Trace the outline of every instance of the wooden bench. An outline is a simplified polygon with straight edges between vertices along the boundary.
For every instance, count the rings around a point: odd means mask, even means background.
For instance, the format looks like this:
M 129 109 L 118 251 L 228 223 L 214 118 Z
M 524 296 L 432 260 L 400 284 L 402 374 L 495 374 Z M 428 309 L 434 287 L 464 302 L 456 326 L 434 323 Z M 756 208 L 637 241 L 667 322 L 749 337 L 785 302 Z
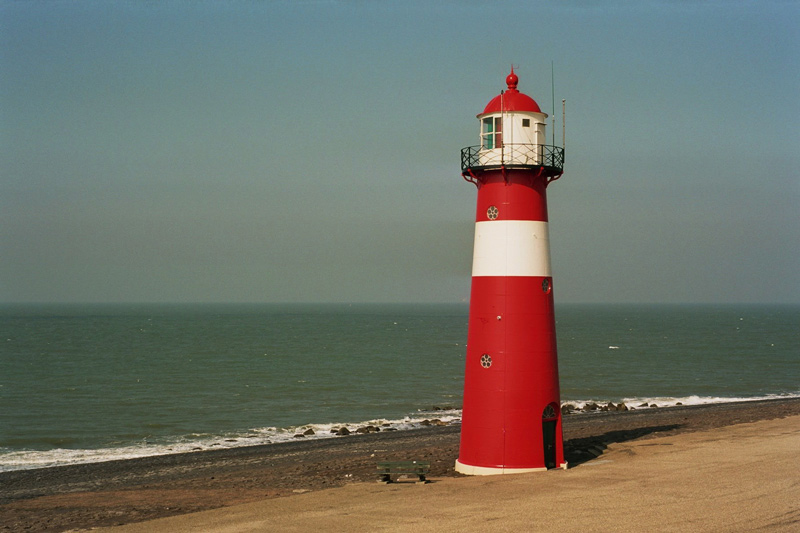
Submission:
M 418 476 L 418 483 L 427 483 L 426 476 L 430 469 L 430 462 L 416 461 L 385 461 L 377 463 L 377 470 L 379 477 L 379 481 L 385 483 L 391 483 L 393 474 L 395 476 L 405 474 Z

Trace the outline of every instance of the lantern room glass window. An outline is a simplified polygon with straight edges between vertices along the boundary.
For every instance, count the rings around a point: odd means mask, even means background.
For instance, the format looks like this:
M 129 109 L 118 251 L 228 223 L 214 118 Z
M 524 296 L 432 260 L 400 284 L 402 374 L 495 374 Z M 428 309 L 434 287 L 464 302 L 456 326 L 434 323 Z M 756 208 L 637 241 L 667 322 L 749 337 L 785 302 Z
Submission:
M 493 149 L 502 147 L 502 117 L 489 117 L 482 120 L 481 143 L 482 149 Z

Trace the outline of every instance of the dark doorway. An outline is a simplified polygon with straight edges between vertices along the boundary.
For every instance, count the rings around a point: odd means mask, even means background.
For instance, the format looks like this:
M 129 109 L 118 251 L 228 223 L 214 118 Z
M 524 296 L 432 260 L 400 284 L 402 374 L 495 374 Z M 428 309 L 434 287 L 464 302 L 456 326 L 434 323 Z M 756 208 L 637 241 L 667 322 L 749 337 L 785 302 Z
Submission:
M 544 459 L 545 467 L 548 469 L 556 468 L 556 430 L 557 420 L 550 420 L 542 422 L 542 424 Z

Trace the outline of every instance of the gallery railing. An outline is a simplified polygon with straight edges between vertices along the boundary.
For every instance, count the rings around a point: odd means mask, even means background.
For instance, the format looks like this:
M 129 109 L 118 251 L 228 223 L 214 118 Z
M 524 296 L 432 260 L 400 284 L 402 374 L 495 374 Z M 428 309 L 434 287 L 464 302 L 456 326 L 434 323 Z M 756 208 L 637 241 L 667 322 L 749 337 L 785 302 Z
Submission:
M 544 167 L 548 174 L 562 174 L 564 164 L 564 148 L 550 145 L 522 144 L 505 144 L 500 147 L 489 149 L 479 146 L 472 146 L 461 149 L 461 167 L 463 172 L 501 168 L 531 168 Z

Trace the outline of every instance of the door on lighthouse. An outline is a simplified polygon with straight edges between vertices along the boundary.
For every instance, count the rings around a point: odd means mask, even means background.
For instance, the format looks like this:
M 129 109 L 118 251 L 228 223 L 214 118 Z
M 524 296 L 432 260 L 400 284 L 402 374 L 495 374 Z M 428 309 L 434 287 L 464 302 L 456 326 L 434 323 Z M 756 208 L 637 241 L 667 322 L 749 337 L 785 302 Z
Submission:
M 551 469 L 556 468 L 556 442 L 557 412 L 553 404 L 549 404 L 544 410 L 542 416 L 542 430 L 543 440 L 544 462 L 546 468 Z

